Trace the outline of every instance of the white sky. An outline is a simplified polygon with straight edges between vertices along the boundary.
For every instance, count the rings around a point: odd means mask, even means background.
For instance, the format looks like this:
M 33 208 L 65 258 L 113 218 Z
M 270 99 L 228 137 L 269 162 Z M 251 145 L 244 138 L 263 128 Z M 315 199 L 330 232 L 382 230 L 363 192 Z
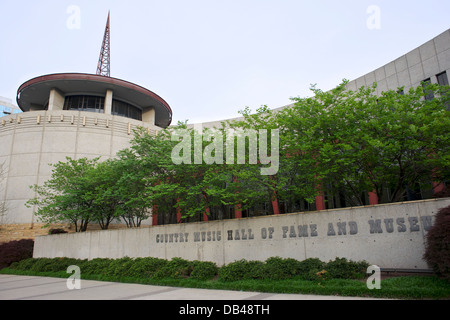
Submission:
M 449 28 L 450 0 L 409 1 L 323 0 L 310 1 L 290 0 L 166 0 L 162 1 L 114 0 L 67 1 L 63 0 L 0 0 L 0 95 L 15 100 L 17 89 L 24 82 L 39 75 L 67 72 L 95 73 L 108 11 L 111 10 L 111 37 L 112 47 L 111 76 L 135 83 L 155 92 L 168 102 L 174 113 L 174 122 L 188 120 L 193 123 L 221 120 L 239 116 L 238 112 L 248 105 L 253 111 L 262 105 L 277 108 L 290 104 L 290 97 L 310 95 L 310 84 L 317 84 L 320 89 L 328 90 L 339 84 L 343 78 L 352 80 L 386 64 L 431 39 Z M 380 9 L 380 28 L 371 30 L 367 26 L 367 21 L 375 16 L 367 10 L 373 4 Z M 79 16 L 67 10 L 72 4 L 80 9 Z

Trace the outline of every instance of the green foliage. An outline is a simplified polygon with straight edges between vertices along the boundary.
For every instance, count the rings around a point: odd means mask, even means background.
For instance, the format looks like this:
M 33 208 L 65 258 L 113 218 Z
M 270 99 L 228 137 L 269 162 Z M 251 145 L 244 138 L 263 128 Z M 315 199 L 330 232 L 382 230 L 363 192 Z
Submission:
M 189 277 L 193 269 L 193 263 L 184 259 L 180 258 L 172 258 L 169 262 L 163 265 L 154 275 L 154 277 L 159 279 L 166 278 L 185 278 Z
M 123 276 L 128 276 L 129 269 L 130 269 L 134 262 L 131 258 L 127 257 L 124 257 L 124 258 L 112 260 L 105 271 L 106 275 L 118 277 Z
M 436 219 L 434 225 L 428 232 L 426 236 L 426 245 L 424 257 L 430 267 L 439 275 L 450 281 L 450 206 L 440 209 L 436 215 Z
M 421 85 L 401 94 L 393 90 L 376 95 L 376 85 L 352 91 L 347 89 L 347 80 L 332 90 L 325 92 L 315 87 L 311 88 L 314 98 L 292 98 L 294 104 L 275 113 L 265 106 L 252 113 L 249 107 L 241 111 L 241 120 L 227 123 L 215 131 L 207 128 L 200 133 L 182 123 L 151 135 L 142 128 L 136 130 L 130 148 L 120 151 L 116 158 L 102 162 L 97 159 L 72 159 L 54 164 L 51 179 L 42 185 L 33 187 L 37 197 L 28 202 L 28 206 L 37 206 L 37 216 L 46 223 L 72 222 L 78 231 L 85 231 L 89 223 L 96 222 L 105 230 L 116 219 L 122 219 L 130 227 L 139 227 L 149 216 L 151 208 L 158 208 L 164 223 L 175 223 L 178 211 L 185 219 L 199 217 L 208 212 L 207 208 L 223 208 L 240 204 L 243 211 L 263 202 L 271 202 L 275 196 L 292 204 L 302 198 L 313 204 L 318 193 L 330 191 L 341 194 L 346 206 L 365 205 L 365 193 L 374 192 L 380 201 L 393 202 L 403 199 L 406 189 L 428 184 L 431 176 L 436 183 L 450 180 L 450 113 L 446 107 L 450 101 L 450 88 L 434 84 L 425 88 Z M 280 153 L 278 174 L 271 176 L 262 175 L 260 170 L 264 165 L 260 163 L 251 164 L 250 150 L 253 144 L 244 133 L 250 129 L 254 131 L 278 129 L 280 134 Z M 243 142 L 245 153 L 242 164 L 238 163 L 239 141 Z M 196 144 L 202 155 L 202 161 L 196 158 Z M 422 99 L 428 93 L 435 95 L 433 100 Z M 228 149 L 227 141 L 234 141 L 234 149 Z M 253 140 L 260 147 L 258 132 Z M 173 156 L 184 159 L 185 163 L 178 163 Z M 232 151 L 233 156 L 228 159 L 227 151 Z M 269 134 L 268 147 L 273 143 Z M 226 130 L 229 126 L 235 131 Z
M 291 278 L 300 274 L 301 272 L 301 263 L 297 260 L 291 258 L 285 259 L 278 257 L 273 257 L 265 260 L 265 267 L 266 273 L 268 278 L 276 280 L 282 279 L 286 279 Z
M 324 270 L 326 263 L 322 262 L 320 259 L 316 258 L 309 258 L 299 262 L 298 271 L 298 275 L 303 278 L 309 280 L 315 280 L 316 278 L 316 274 L 321 271 Z
M 76 231 L 85 231 L 90 221 L 93 220 L 95 213 L 95 208 L 92 197 L 88 196 L 93 194 L 93 186 L 89 178 L 90 172 L 96 166 L 98 159 L 89 160 L 85 158 L 74 160 L 68 157 L 66 162 L 59 162 L 52 167 L 54 167 L 51 178 L 45 182 L 43 186 L 36 185 L 32 187 L 37 194 L 36 198 L 32 199 L 27 202 L 27 207 L 35 206 L 39 207 L 36 213 L 40 220 L 48 224 L 65 222 L 69 221 L 75 225 Z
M 171 262 L 163 259 L 152 258 L 94 259 L 89 261 L 63 258 L 47 259 L 26 259 L 12 264 L 9 268 L 3 269 L 0 273 L 16 274 L 39 275 L 67 277 L 66 269 L 70 265 L 78 265 L 81 269 L 81 275 L 83 279 L 114 281 L 120 281 L 147 284 L 194 287 L 202 287 L 210 289 L 235 290 L 259 292 L 316 294 L 323 295 L 331 295 L 420 299 L 448 299 L 450 295 L 450 283 L 445 279 L 441 279 L 436 276 L 415 276 L 401 277 L 382 280 L 381 290 L 368 290 L 365 281 L 348 279 L 341 279 L 347 268 L 353 269 L 356 265 L 362 267 L 363 263 L 358 263 L 337 258 L 328 264 L 314 258 L 298 261 L 274 257 L 262 262 L 256 262 L 242 260 L 231 263 L 218 268 L 214 263 L 195 261 L 191 262 L 177 258 L 173 260 L 170 268 L 165 267 Z M 279 272 L 276 280 L 271 278 L 268 273 L 277 271 L 275 266 L 286 267 L 297 270 L 295 276 L 285 273 L 286 278 L 281 277 Z M 166 274 L 164 279 L 153 275 L 163 268 L 172 270 Z M 185 276 L 186 266 L 193 266 L 189 277 Z M 118 270 L 122 270 L 123 274 L 113 276 L 106 274 L 110 271 L 114 275 Z M 211 280 L 217 273 L 217 269 L 220 276 L 216 281 Z M 331 278 L 336 269 L 339 279 Z M 176 264 L 181 268 L 182 272 L 175 271 Z M 125 271 L 124 265 L 129 265 L 129 269 Z M 327 264 L 331 266 L 327 272 Z
M 132 277 L 149 278 L 153 278 L 157 272 L 165 266 L 168 262 L 167 260 L 163 259 L 148 257 L 150 258 L 136 258 L 131 266 L 127 272 L 127 275 Z
M 265 277 L 264 263 L 260 261 L 249 261 L 242 259 L 243 260 L 236 261 L 223 266 L 219 270 L 219 279 L 226 281 L 237 281 L 245 279 L 260 279 Z
M 331 261 L 326 264 L 325 269 L 329 274 L 330 277 L 336 279 L 361 279 L 365 277 L 367 269 L 370 265 L 364 261 L 358 262 L 350 261 L 344 258 L 336 258 L 335 260 Z
M 365 262 L 355 262 L 341 257 L 327 263 L 315 258 L 311 258 L 300 261 L 290 258 L 273 257 L 264 261 L 248 261 L 244 259 L 229 263 L 219 268 L 214 262 L 190 261 L 180 258 L 174 258 L 170 260 L 149 257 L 145 258 L 134 258 L 125 257 L 118 259 L 111 259 L 99 258 L 91 260 L 80 260 L 68 258 L 57 258 L 51 259 L 47 258 L 27 259 L 12 264 L 10 269 L 19 270 L 31 270 L 37 272 L 65 272 L 70 265 L 76 265 L 80 267 L 82 274 L 101 275 L 116 277 L 136 277 L 160 279 L 169 278 L 179 279 L 189 277 L 202 280 L 211 279 L 217 275 L 224 281 L 236 281 L 254 279 L 270 279 L 274 280 L 289 279 L 297 277 L 308 280 L 339 279 L 359 279 L 364 278 L 369 263 Z
M 102 258 L 97 258 L 92 260 L 88 261 L 84 264 L 82 270 L 80 266 L 82 274 L 95 275 L 106 275 L 109 269 L 110 264 L 114 261 L 112 259 Z M 76 263 L 73 265 L 77 265 Z M 64 270 L 59 270 L 62 271 Z
M 363 205 L 364 201 L 361 195 L 371 191 L 375 192 L 380 200 L 384 198 L 386 187 L 392 189 L 387 202 L 399 201 L 405 193 L 405 186 L 413 186 L 429 180 L 431 176 L 438 181 L 445 181 L 449 171 L 450 119 L 446 105 L 450 98 L 450 88 L 432 85 L 424 89 L 421 85 L 402 94 L 392 90 L 384 92 L 380 97 L 375 94 L 376 85 L 369 87 L 363 87 L 356 91 L 347 90 L 345 81 L 332 91 L 324 92 L 313 87 L 314 98 L 294 98 L 295 104 L 277 113 L 278 124 L 283 130 L 281 134 L 283 148 L 286 152 L 288 172 L 292 178 L 282 180 L 290 186 L 280 185 L 280 193 L 283 189 L 301 196 L 307 199 L 318 192 L 325 191 L 329 188 L 341 191 L 346 197 L 346 203 L 353 205 Z M 430 100 L 423 99 L 425 91 L 432 91 L 436 99 Z
M 190 276 L 195 279 L 204 280 L 208 280 L 214 278 L 218 273 L 219 268 L 218 268 L 216 264 L 212 262 L 194 261 L 193 264 L 193 268 L 191 273 Z

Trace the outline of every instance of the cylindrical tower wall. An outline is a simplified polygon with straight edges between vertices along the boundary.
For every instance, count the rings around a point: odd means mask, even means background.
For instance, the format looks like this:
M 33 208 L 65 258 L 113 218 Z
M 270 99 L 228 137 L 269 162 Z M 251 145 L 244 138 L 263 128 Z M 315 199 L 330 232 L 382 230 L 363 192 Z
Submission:
M 33 208 L 28 208 L 24 205 L 28 200 L 34 197 L 34 192 L 28 187 L 36 184 L 42 185 L 51 175 L 52 165 L 69 157 L 76 159 L 85 157 L 92 158 L 99 157 L 103 160 L 115 157 L 117 152 L 128 147 L 133 134 L 133 130 L 139 127 L 143 127 L 153 134 L 162 129 L 142 122 L 118 116 L 74 111 L 61 111 L 34 111 L 0 118 L 0 162 L 5 170 L 4 176 L 0 186 L 0 201 L 6 201 L 8 208 L 7 213 L 0 218 L 0 224 L 10 224 L 33 223 L 37 222 L 35 217 Z

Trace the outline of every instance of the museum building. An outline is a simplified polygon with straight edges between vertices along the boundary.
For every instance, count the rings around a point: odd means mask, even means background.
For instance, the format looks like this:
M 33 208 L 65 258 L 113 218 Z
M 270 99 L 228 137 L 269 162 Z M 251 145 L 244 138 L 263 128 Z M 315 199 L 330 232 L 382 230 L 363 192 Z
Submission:
M 38 222 L 34 214 L 36 208 L 26 208 L 25 203 L 35 195 L 29 186 L 37 184 L 42 185 L 51 175 L 51 164 L 63 161 L 68 157 L 76 159 L 84 157 L 107 159 L 115 157 L 117 152 L 128 147 L 133 135 L 133 130 L 141 126 L 152 134 L 170 126 L 172 121 L 172 111 L 168 103 L 154 92 L 127 81 L 110 77 L 109 62 L 110 49 L 109 30 L 109 15 L 96 74 L 66 73 L 43 75 L 30 80 L 20 86 L 17 93 L 17 104 L 23 113 L 12 113 L 0 118 L 0 162 L 5 170 L 4 179 L 0 181 L 0 202 L 6 203 L 8 211 L 0 217 L 0 225 L 21 224 L 33 225 Z M 377 83 L 377 94 L 402 87 L 406 90 L 426 82 L 449 85 L 448 76 L 450 72 L 450 29 L 449 29 L 415 49 L 379 68 L 348 83 L 347 88 L 353 90 Z M 340 207 L 338 194 L 318 195 L 315 204 L 309 205 L 304 202 L 298 206 L 297 210 L 322 210 Z M 276 200 L 265 205 L 266 214 L 277 214 L 286 212 L 285 204 Z M 244 213 L 230 207 L 230 214 L 235 218 L 253 216 L 251 211 Z M 378 200 L 367 193 L 367 205 L 378 204 Z M 201 124 L 205 127 L 220 127 L 220 121 Z M 433 192 L 438 192 L 445 187 L 441 185 L 435 187 Z M 148 223 L 158 224 L 157 219 L 149 219 Z M 420 198 L 433 196 L 424 194 Z
M 0 179 L 0 202 L 6 203 L 7 211 L 0 216 L 0 224 L 33 224 L 37 222 L 34 213 L 34 208 L 26 208 L 25 203 L 35 195 L 30 186 L 44 183 L 51 175 L 51 164 L 66 160 L 66 156 L 75 159 L 84 157 L 106 159 L 115 157 L 117 152 L 128 147 L 133 135 L 133 130 L 142 127 L 152 134 L 169 126 L 172 121 L 172 111 L 168 103 L 157 94 L 143 87 L 127 81 L 110 77 L 109 63 L 110 51 L 110 41 L 109 36 L 110 20 L 108 16 L 104 39 L 96 74 L 69 73 L 51 74 L 37 77 L 23 83 L 17 90 L 17 104 L 22 112 L 9 114 L 0 118 L 0 164 L 3 164 L 3 179 Z

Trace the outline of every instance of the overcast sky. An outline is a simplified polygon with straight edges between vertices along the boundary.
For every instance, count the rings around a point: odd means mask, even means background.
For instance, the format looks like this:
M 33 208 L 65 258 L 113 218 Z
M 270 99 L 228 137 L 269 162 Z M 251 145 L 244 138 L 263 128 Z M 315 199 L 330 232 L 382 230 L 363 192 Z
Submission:
M 431 39 L 449 28 L 450 0 L 407 1 L 323 0 L 311 1 L 289 0 L 166 0 L 162 1 L 114 0 L 67 1 L 63 0 L 0 0 L 0 95 L 15 100 L 17 89 L 23 82 L 40 75 L 68 72 L 95 73 L 108 12 L 111 9 L 111 76 L 138 84 L 158 94 L 169 103 L 174 113 L 174 122 L 188 120 L 193 123 L 221 120 L 239 116 L 238 111 L 247 106 L 254 110 L 263 105 L 276 108 L 290 104 L 290 97 L 310 96 L 309 85 L 314 84 L 324 90 L 329 90 L 345 79 L 353 80 L 386 64 Z

